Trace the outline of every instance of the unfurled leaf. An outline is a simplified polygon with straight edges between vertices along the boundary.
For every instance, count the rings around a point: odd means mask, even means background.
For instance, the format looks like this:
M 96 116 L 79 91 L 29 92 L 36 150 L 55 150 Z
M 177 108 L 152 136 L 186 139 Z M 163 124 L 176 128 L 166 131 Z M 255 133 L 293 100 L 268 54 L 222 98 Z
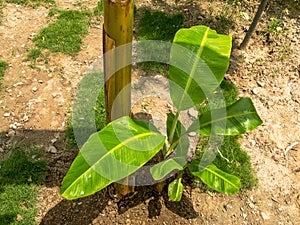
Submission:
M 181 111 L 190 108 L 206 99 L 206 95 L 216 89 L 222 81 L 229 64 L 229 60 L 231 48 L 231 36 L 218 34 L 213 30 L 205 26 L 195 26 L 188 29 L 180 29 L 176 34 L 171 48 L 170 61 L 170 69 L 169 74 L 171 99 L 178 111 Z
M 238 192 L 241 187 L 241 183 L 239 179 L 236 176 L 226 173 L 219 169 L 213 164 L 212 164 L 205 168 L 201 167 L 200 162 L 199 160 L 195 160 L 188 166 L 189 170 L 193 175 L 198 177 L 207 185 L 214 190 L 215 190 L 222 193 L 230 194 L 234 194 Z
M 112 122 L 100 131 L 90 136 L 88 140 L 83 146 L 64 179 L 62 183 L 62 187 L 60 191 L 60 195 L 68 199 L 74 199 L 90 195 L 104 188 L 111 183 L 119 180 L 133 173 L 151 159 L 162 147 L 166 138 L 158 132 L 151 124 L 141 121 L 135 121 L 126 116 Z
M 255 108 L 250 98 L 242 98 L 233 104 L 225 108 L 211 111 L 207 111 L 206 113 L 202 114 L 199 121 L 200 127 L 200 133 L 207 136 L 211 135 L 212 132 L 216 134 L 225 135 L 234 135 L 243 134 L 250 131 L 254 129 L 258 126 L 262 124 L 262 121 L 257 113 Z
M 173 182 L 169 183 L 168 190 L 168 194 L 170 202 L 171 201 L 180 201 L 183 193 L 184 187 L 182 183 L 181 182 L 182 178 L 177 178 L 179 179 L 175 179 Z

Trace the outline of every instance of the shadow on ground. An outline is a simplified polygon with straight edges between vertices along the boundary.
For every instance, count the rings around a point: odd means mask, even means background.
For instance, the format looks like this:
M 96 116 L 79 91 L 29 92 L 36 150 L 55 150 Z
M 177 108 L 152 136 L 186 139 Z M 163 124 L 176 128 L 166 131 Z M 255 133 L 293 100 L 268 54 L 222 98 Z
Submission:
M 188 197 L 183 196 L 181 202 L 169 202 L 166 188 L 160 196 L 155 190 L 155 186 L 143 186 L 136 187 L 136 191 L 122 200 L 116 201 L 110 193 L 111 187 L 102 190 L 91 196 L 75 200 L 68 200 L 64 199 L 48 211 L 41 221 L 40 225 L 61 225 L 86 225 L 91 224 L 94 220 L 101 221 L 101 217 L 109 214 L 114 211 L 116 215 L 122 217 L 126 212 L 130 213 L 131 208 L 143 212 L 142 218 L 155 218 L 165 213 L 166 208 L 183 219 L 190 219 L 198 217 L 197 213 L 194 209 L 192 203 Z M 41 130 L 17 130 L 13 136 L 7 138 L 7 133 L 4 132 L 0 134 L 0 143 L 3 144 L 8 142 L 15 143 L 15 146 L 43 146 L 47 148 L 47 143 L 55 145 L 57 149 L 57 153 L 45 152 L 43 157 L 47 162 L 46 180 L 44 184 L 48 187 L 56 187 L 61 185 L 62 180 L 78 152 L 78 150 L 66 150 L 66 141 L 64 137 L 64 132 L 59 131 Z M 2 155 L 9 154 L 9 150 L 5 149 Z M 142 210 L 145 203 L 147 206 L 147 210 Z M 57 139 L 55 143 L 52 143 L 53 138 Z M 163 212 L 161 208 L 165 208 Z

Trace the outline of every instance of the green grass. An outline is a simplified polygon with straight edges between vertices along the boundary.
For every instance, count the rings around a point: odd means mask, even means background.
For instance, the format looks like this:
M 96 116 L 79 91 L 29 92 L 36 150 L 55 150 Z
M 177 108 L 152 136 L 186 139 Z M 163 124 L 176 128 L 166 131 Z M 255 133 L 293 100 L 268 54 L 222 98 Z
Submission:
M 227 106 L 232 104 L 236 101 L 237 101 L 238 90 L 236 86 L 232 83 L 228 81 L 225 80 L 224 79 L 220 85 L 220 89 L 222 92 L 223 99 L 220 99 L 216 97 L 217 98 L 210 101 L 212 102 L 208 102 L 206 101 L 202 104 L 196 107 L 199 113 L 200 114 L 201 114 L 207 111 L 215 108 L 218 106 L 218 102 L 221 102 L 221 105 L 224 105 L 224 101 Z
M 94 9 L 94 15 L 97 16 L 103 15 L 104 11 L 104 8 L 103 1 L 101 0 L 99 1 L 98 1 L 97 5 Z
M 267 33 L 272 34 L 278 35 L 279 34 L 283 32 L 283 21 L 279 19 L 273 17 L 271 18 L 270 19 L 268 23 L 268 29 Z
M 239 137 L 237 136 L 224 136 L 224 138 L 221 147 L 219 149 L 222 155 L 218 154 L 213 162 L 217 167 L 227 173 L 237 176 L 240 180 L 242 185 L 242 189 L 250 189 L 256 187 L 258 183 L 258 179 L 255 175 L 253 168 L 251 164 L 250 157 L 243 149 L 242 150 L 238 141 Z M 201 158 L 204 152 L 204 148 L 207 144 L 209 138 L 202 136 L 197 151 L 197 157 Z M 202 183 L 199 179 L 195 179 L 195 183 L 201 183 L 201 185 L 204 189 L 208 189 L 208 187 Z
M 241 148 L 238 140 L 241 136 L 224 136 L 224 138 L 220 149 L 219 149 L 222 155 L 218 154 L 213 162 L 218 168 L 230 174 L 237 176 L 241 181 L 242 185 L 242 189 L 249 189 L 253 188 L 257 186 L 258 180 L 255 175 L 250 159 L 249 155 Z M 237 99 L 238 94 L 238 90 L 236 86 L 232 83 L 224 80 L 220 85 L 222 92 L 226 105 L 230 105 L 234 103 Z M 201 136 L 199 144 L 197 148 L 196 155 L 199 158 L 201 158 L 208 143 L 209 137 Z M 202 183 L 198 178 L 193 181 L 199 185 L 204 189 L 209 189 L 206 185 Z M 210 109 L 208 105 L 203 107 L 198 107 L 198 109 L 200 114 Z
M 49 11 L 49 16 L 57 16 L 57 20 L 49 25 L 48 27 L 42 29 L 39 33 L 33 40 L 39 49 L 49 49 L 50 52 L 56 53 L 60 52 L 66 54 L 72 55 L 76 54 L 80 51 L 82 42 L 82 38 L 88 34 L 88 30 L 91 13 L 88 11 L 82 11 L 84 12 L 73 10 L 61 10 L 53 9 Z
M 0 161 L 0 212 L 0 224 L 3 225 L 18 225 L 16 224 L 29 225 L 36 224 L 35 219 L 37 209 L 36 209 L 35 205 L 37 201 L 37 193 L 40 185 L 45 181 L 46 171 L 46 161 L 33 161 L 32 158 L 37 157 L 42 153 L 37 149 L 32 149 L 26 150 L 23 148 L 13 148 L 9 156 L 4 160 Z M 17 219 L 18 215 L 22 218 L 19 222 Z
M 76 130 L 76 137 L 80 138 L 79 142 L 82 143 L 86 141 L 92 132 L 98 131 L 102 129 L 105 125 L 106 121 L 105 110 L 105 103 L 103 85 L 104 78 L 103 77 L 103 73 L 94 72 L 88 74 L 84 76 L 79 85 L 79 88 L 74 101 L 73 108 L 73 116 L 68 118 L 66 133 L 66 137 L 71 148 L 77 147 L 77 144 L 74 132 L 74 127 Z
M 45 4 L 55 4 L 55 0 L 5 0 L 5 2 L 9 3 L 13 3 L 23 5 L 29 5 L 33 7 L 39 6 Z
M 44 64 L 48 64 L 49 62 L 49 52 L 45 52 L 43 53 L 41 49 L 37 48 L 32 48 L 34 49 L 30 49 L 26 59 L 26 61 L 30 61 L 30 67 L 33 68 L 37 68 L 36 66 L 37 62 L 43 62 Z
M 151 11 L 147 9 L 143 9 L 141 12 L 141 16 L 140 21 L 138 25 L 138 35 L 137 33 L 138 40 L 160 40 L 167 41 L 171 42 L 173 39 L 175 34 L 179 29 L 183 27 L 184 16 L 181 14 L 168 15 L 164 12 L 158 11 Z
M 0 91 L 2 88 L 2 84 L 5 71 L 7 69 L 8 65 L 6 62 L 0 60 Z
M 164 12 L 158 11 L 151 11 L 147 9 L 142 9 L 138 11 L 140 18 L 138 25 L 137 39 L 140 41 L 145 40 L 159 40 L 163 41 L 172 42 L 175 35 L 178 30 L 183 27 L 184 18 L 183 14 L 178 14 L 168 15 Z M 156 62 L 144 62 L 139 64 L 140 67 L 147 72 L 151 72 L 166 73 L 169 66 Z M 147 52 L 147 54 L 152 54 L 156 55 L 157 54 L 156 50 L 152 50 L 151 44 L 146 48 L 148 49 L 143 49 L 143 52 Z M 165 53 L 169 55 L 169 52 Z
M 4 3 L 3 5 L 4 1 L 2 0 L 0 0 L 0 25 L 2 22 L 3 13 Z

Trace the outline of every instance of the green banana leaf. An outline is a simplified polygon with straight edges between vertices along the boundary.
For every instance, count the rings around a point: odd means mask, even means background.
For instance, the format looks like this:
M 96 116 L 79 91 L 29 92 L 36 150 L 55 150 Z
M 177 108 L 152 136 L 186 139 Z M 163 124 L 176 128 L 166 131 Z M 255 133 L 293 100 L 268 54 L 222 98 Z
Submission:
M 229 64 L 229 60 L 231 48 L 231 36 L 218 34 L 213 30 L 205 26 L 195 26 L 187 29 L 180 29 L 175 35 L 171 49 L 170 58 L 170 69 L 169 73 L 170 89 L 171 98 L 178 111 L 181 111 L 190 108 L 206 99 L 206 95 L 216 89 L 222 81 Z
M 233 104 L 225 108 L 208 111 L 200 116 L 199 121 L 195 121 L 189 128 L 189 132 L 197 130 L 203 135 L 210 136 L 212 133 L 220 135 L 236 135 L 243 134 L 250 131 L 254 129 L 258 126 L 263 122 L 257 113 L 252 101 L 250 98 L 241 98 Z
M 182 179 L 183 178 L 180 178 L 176 179 L 170 183 L 169 182 L 168 188 L 168 192 L 169 200 L 171 201 L 175 201 L 179 202 L 181 199 L 183 193 L 184 187 L 181 181 Z
M 241 187 L 241 183 L 238 177 L 235 176 L 224 172 L 219 169 L 213 164 L 209 165 L 209 166 L 204 168 L 200 166 L 200 160 L 195 160 L 188 166 L 189 170 L 193 175 L 198 177 L 206 184 L 212 189 L 222 193 L 229 194 L 234 194 L 238 192 Z
M 178 158 L 176 161 L 176 158 L 171 158 L 157 164 L 150 168 L 150 172 L 154 180 L 161 180 L 171 172 L 174 170 L 184 170 L 183 165 L 187 163 L 186 162 L 183 158 Z M 178 161 L 181 161 L 179 164 Z
M 119 180 L 133 173 L 151 159 L 162 147 L 165 141 L 165 137 L 159 133 L 155 127 L 148 123 L 141 121 L 136 121 L 126 116 L 113 121 L 100 131 L 91 135 L 87 142 L 83 146 L 77 157 L 76 157 L 67 174 L 63 180 L 60 195 L 68 199 L 74 199 L 90 195 L 104 188 L 111 183 Z
M 181 144 L 181 146 L 178 150 L 177 148 L 177 157 L 180 153 L 180 155 L 186 155 L 187 152 L 189 147 L 189 141 L 187 136 L 186 135 L 186 130 L 182 123 L 177 119 L 176 119 L 174 114 L 170 112 L 167 116 L 167 133 L 169 144 L 171 145 L 180 138 L 179 143 L 177 144 Z M 175 125 L 172 123 L 176 123 Z M 171 131 L 173 128 L 173 132 Z
M 174 170 L 183 170 L 185 165 L 187 164 L 186 157 L 189 147 L 189 140 L 187 136 L 188 135 L 181 136 L 186 133 L 186 130 L 179 120 L 177 120 L 176 125 L 172 125 L 175 120 L 175 116 L 173 113 L 169 113 L 167 119 L 167 134 L 170 141 L 170 138 L 172 126 L 174 126 L 174 133 L 172 138 L 173 140 L 172 142 L 177 141 L 180 137 L 180 139 L 174 150 L 174 152 L 169 156 L 173 158 L 169 158 L 157 164 L 150 168 L 151 176 L 152 174 L 153 179 L 158 180 L 160 180 L 166 176 Z

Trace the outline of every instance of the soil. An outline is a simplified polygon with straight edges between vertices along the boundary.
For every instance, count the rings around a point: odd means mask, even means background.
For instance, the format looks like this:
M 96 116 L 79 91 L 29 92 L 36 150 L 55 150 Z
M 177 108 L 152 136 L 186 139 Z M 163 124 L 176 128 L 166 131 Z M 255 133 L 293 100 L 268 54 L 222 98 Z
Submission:
M 72 101 L 79 82 L 86 72 L 92 70 L 102 52 L 102 18 L 90 25 L 89 33 L 83 40 L 82 50 L 74 57 L 61 54 L 50 54 L 48 66 L 41 62 L 37 64 L 38 69 L 29 67 L 30 62 L 24 60 L 33 44 L 32 37 L 49 23 L 47 15 L 50 8 L 41 6 L 34 8 L 5 3 L 3 10 L 3 21 L 0 27 L 0 58 L 10 64 L 4 76 L 4 88 L 1 92 L 0 109 L 0 154 L 5 154 L 13 143 L 37 146 L 45 150 L 45 157 L 49 160 L 47 181 L 39 193 L 37 220 L 39 224 L 79 224 L 197 224 L 299 224 L 300 210 L 300 84 L 299 64 L 300 8 L 296 1 L 270 1 L 247 48 L 242 51 L 237 48 L 251 22 L 247 15 L 252 19 L 260 1 L 253 0 L 244 1 L 227 4 L 223 1 L 148 1 L 136 0 L 137 9 L 144 7 L 172 12 L 183 12 L 185 16 L 185 26 L 204 24 L 232 35 L 234 48 L 232 54 L 230 67 L 225 78 L 235 83 L 239 90 L 239 97 L 251 97 L 264 123 L 254 131 L 243 136 L 240 143 L 250 156 L 259 180 L 258 188 L 245 191 L 236 195 L 226 195 L 187 187 L 181 202 L 173 203 L 166 200 L 166 196 L 160 196 L 150 187 L 139 187 L 135 193 L 121 201 L 115 201 L 109 187 L 92 196 L 70 202 L 57 195 L 62 179 L 78 151 L 68 151 L 64 135 L 67 119 L 72 108 Z M 72 1 L 57 1 L 58 7 L 64 9 L 78 9 L 84 6 L 93 9 L 98 1 L 83 1 L 75 6 Z M 170 111 L 170 104 L 153 97 L 150 102 L 152 114 Z M 267 28 L 272 16 L 280 20 L 278 28 L 273 33 Z M 139 79 L 141 72 L 135 70 L 133 79 Z M 221 23 L 228 15 L 233 15 L 225 22 Z

